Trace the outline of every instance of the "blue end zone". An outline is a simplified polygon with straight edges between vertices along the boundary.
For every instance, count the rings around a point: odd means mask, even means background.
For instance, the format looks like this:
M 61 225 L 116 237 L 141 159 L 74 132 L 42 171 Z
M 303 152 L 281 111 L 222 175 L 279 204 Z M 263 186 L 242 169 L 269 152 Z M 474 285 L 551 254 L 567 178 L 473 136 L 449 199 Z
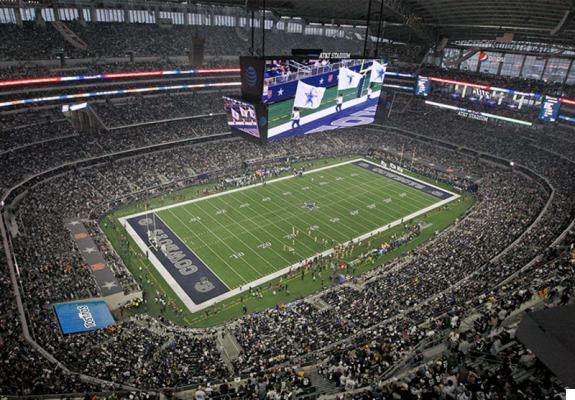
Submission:
M 189 248 L 157 215 L 155 219 L 157 233 L 158 245 L 159 250 L 157 252 L 152 246 L 148 251 L 152 252 L 179 285 L 194 302 L 198 304 L 208 301 L 231 290 L 189 249 Z M 146 215 L 126 219 L 144 243 L 148 243 Z M 166 255 L 161 250 L 162 245 L 166 245 Z
M 380 167 L 378 165 L 359 160 L 351 163 L 354 165 L 392 180 L 396 182 L 412 188 L 438 199 L 444 200 L 453 196 L 453 193 L 444 190 L 430 185 L 423 182 L 412 179 L 402 174 Z

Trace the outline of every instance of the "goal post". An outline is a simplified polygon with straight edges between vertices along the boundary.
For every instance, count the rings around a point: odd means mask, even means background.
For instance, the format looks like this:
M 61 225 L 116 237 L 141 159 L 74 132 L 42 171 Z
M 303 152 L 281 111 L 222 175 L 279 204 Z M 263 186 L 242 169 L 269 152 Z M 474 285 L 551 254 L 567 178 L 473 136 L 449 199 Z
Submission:
M 149 212 L 147 204 L 146 207 L 146 219 L 147 235 L 148 239 L 149 247 L 154 248 L 158 252 L 157 232 L 156 225 L 156 216 L 154 212 Z

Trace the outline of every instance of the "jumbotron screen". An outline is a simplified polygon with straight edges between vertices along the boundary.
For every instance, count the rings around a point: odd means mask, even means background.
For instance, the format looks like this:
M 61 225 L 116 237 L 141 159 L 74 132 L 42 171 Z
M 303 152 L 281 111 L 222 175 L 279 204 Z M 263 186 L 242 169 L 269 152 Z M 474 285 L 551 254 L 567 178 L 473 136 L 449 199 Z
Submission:
M 239 130 L 257 138 L 260 137 L 256 120 L 256 114 L 254 106 L 252 105 L 233 98 L 223 96 L 224 106 L 226 113 L 228 125 L 233 128 L 239 129 Z
M 268 140 L 353 126 L 373 123 L 378 105 L 387 66 L 387 60 L 343 59 L 270 59 L 265 61 L 262 100 L 268 107 Z

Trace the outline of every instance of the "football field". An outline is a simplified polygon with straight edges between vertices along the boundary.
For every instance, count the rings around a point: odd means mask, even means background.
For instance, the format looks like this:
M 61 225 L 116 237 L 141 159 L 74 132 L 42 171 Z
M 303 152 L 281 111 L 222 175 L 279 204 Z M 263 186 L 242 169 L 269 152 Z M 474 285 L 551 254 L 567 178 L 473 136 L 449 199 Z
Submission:
M 333 246 L 353 239 L 368 240 L 371 235 L 407 221 L 460 197 L 450 192 L 364 160 L 355 160 L 345 163 L 316 169 L 299 177 L 288 176 L 270 181 L 265 185 L 260 184 L 226 191 L 141 213 L 121 219 L 129 233 L 142 250 L 150 252 L 150 260 L 186 305 L 193 310 L 199 304 L 220 300 L 238 292 L 238 288 L 257 285 L 279 276 L 305 259 L 321 254 L 327 257 Z M 149 246 L 148 233 L 149 229 L 156 229 L 159 250 Z

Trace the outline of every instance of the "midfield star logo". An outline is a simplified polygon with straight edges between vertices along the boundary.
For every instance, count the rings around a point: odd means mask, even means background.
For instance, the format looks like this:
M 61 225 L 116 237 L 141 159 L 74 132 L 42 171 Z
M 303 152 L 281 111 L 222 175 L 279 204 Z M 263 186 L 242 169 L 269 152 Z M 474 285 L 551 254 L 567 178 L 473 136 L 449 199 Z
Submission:
M 304 202 L 304 206 L 301 207 L 303 208 L 307 208 L 311 211 L 313 211 L 314 209 L 318 209 L 321 207 L 317 206 L 316 207 L 316 203 L 308 203 Z

